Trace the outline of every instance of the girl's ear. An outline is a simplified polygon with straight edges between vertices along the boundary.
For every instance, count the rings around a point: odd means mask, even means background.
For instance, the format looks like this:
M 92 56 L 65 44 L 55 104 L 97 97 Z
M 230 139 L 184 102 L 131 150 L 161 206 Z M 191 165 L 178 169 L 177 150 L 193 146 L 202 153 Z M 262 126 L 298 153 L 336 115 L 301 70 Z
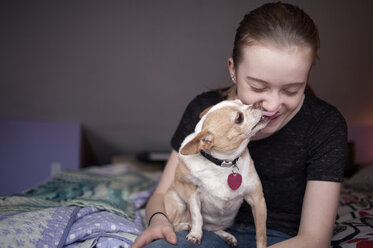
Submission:
M 228 61 L 228 68 L 230 76 L 233 82 L 234 83 L 236 84 L 237 83 L 236 76 L 236 72 L 234 63 L 233 58 L 229 58 Z
M 183 147 L 179 152 L 183 155 L 193 155 L 199 153 L 202 149 L 204 150 L 208 150 L 212 148 L 214 138 L 212 134 L 207 131 L 201 131 L 198 135 L 186 144 Z

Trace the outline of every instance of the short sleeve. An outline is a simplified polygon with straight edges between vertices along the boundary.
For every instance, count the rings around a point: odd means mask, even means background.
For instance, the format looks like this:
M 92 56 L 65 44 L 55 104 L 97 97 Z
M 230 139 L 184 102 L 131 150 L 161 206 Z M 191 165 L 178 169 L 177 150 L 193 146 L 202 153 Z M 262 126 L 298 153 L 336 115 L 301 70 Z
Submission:
M 343 117 L 336 108 L 330 109 L 312 130 L 309 135 L 308 159 L 307 162 L 307 180 L 316 180 L 327 181 L 342 182 L 344 175 L 344 168 L 347 156 L 347 126 Z
M 195 97 L 188 105 L 184 112 L 175 132 L 171 140 L 171 144 L 172 148 L 178 151 L 185 137 L 192 133 L 194 131 L 195 127 L 200 119 L 199 115 L 202 111 L 211 106 L 216 104 L 222 100 L 222 96 L 216 91 L 210 91 L 201 94 Z

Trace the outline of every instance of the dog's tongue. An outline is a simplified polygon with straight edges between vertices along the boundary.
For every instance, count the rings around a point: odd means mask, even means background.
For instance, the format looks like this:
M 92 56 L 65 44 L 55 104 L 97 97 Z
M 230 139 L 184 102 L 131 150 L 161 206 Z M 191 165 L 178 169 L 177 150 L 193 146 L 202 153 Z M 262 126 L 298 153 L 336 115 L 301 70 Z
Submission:
M 264 116 L 270 117 L 276 114 L 277 112 L 278 111 L 274 111 L 270 112 L 271 111 L 264 111 L 263 109 L 262 114 Z

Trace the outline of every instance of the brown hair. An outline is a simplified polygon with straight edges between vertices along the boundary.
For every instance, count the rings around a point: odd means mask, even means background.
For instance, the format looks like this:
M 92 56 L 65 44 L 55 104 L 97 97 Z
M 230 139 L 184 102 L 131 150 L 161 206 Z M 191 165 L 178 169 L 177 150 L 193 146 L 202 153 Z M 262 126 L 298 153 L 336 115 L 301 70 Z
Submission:
M 296 6 L 290 4 L 279 2 L 274 3 L 267 3 L 253 10 L 244 16 L 237 29 L 234 44 L 232 57 L 235 65 L 239 63 L 241 59 L 242 48 L 257 42 L 269 43 L 283 47 L 288 47 L 294 45 L 306 46 L 312 49 L 314 57 L 314 61 L 318 58 L 317 53 L 320 46 L 319 34 L 316 26 L 313 21 L 303 10 Z
M 299 46 L 303 46 L 311 48 L 313 53 L 313 63 L 318 59 L 318 50 L 320 46 L 319 32 L 315 24 L 308 14 L 298 7 L 291 4 L 279 2 L 267 3 L 253 10 L 244 16 L 244 17 L 236 31 L 232 56 L 234 66 L 238 65 L 242 58 L 242 51 L 244 47 L 259 43 L 275 45 L 282 47 Z M 225 97 L 231 98 L 235 98 L 236 94 L 236 84 L 232 86 L 224 89 L 220 89 L 220 93 Z M 308 83 L 306 88 L 310 93 L 314 94 L 314 92 Z

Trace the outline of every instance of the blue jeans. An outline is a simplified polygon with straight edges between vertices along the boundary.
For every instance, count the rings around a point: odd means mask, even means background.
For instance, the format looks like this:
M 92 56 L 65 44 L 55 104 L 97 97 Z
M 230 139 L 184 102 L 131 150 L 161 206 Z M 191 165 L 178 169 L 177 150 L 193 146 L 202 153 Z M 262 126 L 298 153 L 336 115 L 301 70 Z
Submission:
M 194 247 L 205 248 L 231 248 L 231 246 L 213 232 L 208 231 L 204 230 L 202 239 L 200 245 L 193 244 L 185 239 L 185 238 L 188 233 L 187 231 L 182 231 L 177 233 L 177 245 L 172 245 L 168 243 L 165 239 L 161 239 L 154 241 L 146 246 L 144 248 L 173 248 L 177 247 L 190 248 Z M 234 224 L 234 225 L 225 230 L 235 236 L 238 242 L 238 248 L 256 247 L 255 234 L 255 227 L 242 224 Z M 267 229 L 267 246 L 269 246 L 287 239 L 291 238 L 291 236 L 275 230 Z

